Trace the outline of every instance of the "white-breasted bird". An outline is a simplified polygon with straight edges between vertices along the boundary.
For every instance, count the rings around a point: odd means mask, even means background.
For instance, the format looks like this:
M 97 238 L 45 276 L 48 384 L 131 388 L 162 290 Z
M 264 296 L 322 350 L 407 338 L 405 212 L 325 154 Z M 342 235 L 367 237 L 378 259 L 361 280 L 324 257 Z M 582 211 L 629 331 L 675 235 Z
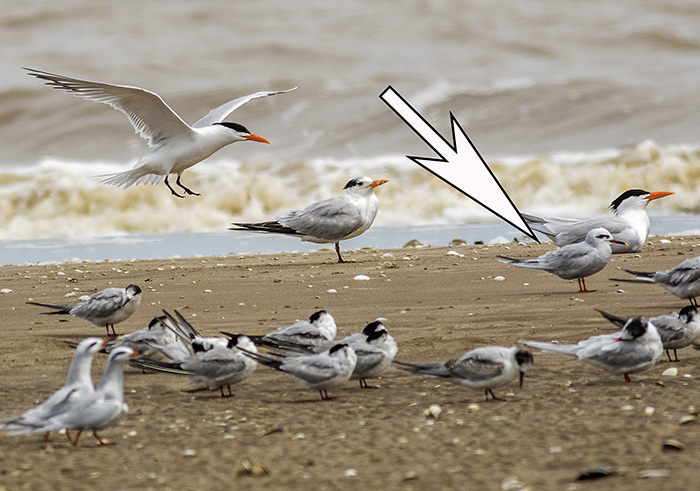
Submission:
M 533 365 L 533 357 L 529 351 L 520 349 L 516 346 L 511 347 L 493 346 L 485 346 L 467 352 L 458 358 L 439 364 L 418 364 L 394 361 L 398 368 L 413 373 L 440 378 L 464 385 L 473 390 L 485 390 L 485 399 L 501 400 L 494 395 L 493 389 L 504 385 L 519 376 L 520 387 L 522 387 L 525 372 Z
M 580 341 L 575 345 L 563 345 L 545 342 L 529 341 L 520 341 L 524 345 L 549 352 L 563 354 L 576 357 L 580 360 L 587 362 L 613 375 L 624 375 L 625 382 L 631 382 L 629 374 L 637 373 L 648 369 L 656 363 L 662 355 L 664 350 L 660 336 L 654 324 L 642 317 L 636 317 L 628 320 L 620 332 L 599 335 Z
M 389 180 L 373 180 L 368 177 L 357 177 L 349 181 L 345 187 L 345 193 L 310 205 L 302 209 L 291 211 L 279 216 L 276 220 L 256 223 L 232 223 L 230 230 L 241 231 L 250 231 L 288 235 L 298 237 L 303 241 L 318 243 L 334 243 L 339 263 L 347 262 L 341 257 L 339 241 L 359 236 L 370 228 L 376 216 L 378 209 L 378 199 L 373 189 L 385 183 Z
M 169 174 L 177 174 L 176 183 L 187 195 L 199 195 L 183 185 L 180 181 L 183 172 L 229 144 L 241 141 L 254 141 L 270 144 L 268 140 L 251 132 L 241 124 L 223 121 L 227 116 L 240 106 L 254 99 L 287 92 L 295 89 L 259 92 L 235 99 L 216 108 L 191 126 L 184 122 L 156 93 L 136 87 L 87 81 L 33 69 L 25 68 L 29 75 L 45 81 L 48 86 L 69 92 L 75 96 L 109 105 L 125 114 L 139 136 L 143 137 L 154 150 L 140 158 L 131 170 L 106 176 L 104 183 L 126 188 L 140 184 L 157 184 L 163 179 L 173 195 L 182 198 L 168 183 Z
M 552 273 L 565 280 L 578 279 L 579 293 L 590 292 L 585 286 L 585 278 L 602 270 L 607 264 L 611 255 L 611 243 L 622 243 L 614 238 L 605 228 L 596 228 L 588 231 L 585 242 L 572 244 L 548 252 L 538 258 L 530 259 L 521 259 L 499 256 L 499 261 L 507 264 L 525 268 L 538 269 Z
M 658 316 L 648 319 L 656 328 L 661 338 L 663 346 L 670 362 L 675 362 L 679 361 L 677 351 L 690 345 L 700 336 L 700 317 L 695 306 L 686 306 L 678 312 Z M 601 310 L 596 309 L 602 316 L 619 328 L 623 328 L 629 319 L 612 315 Z M 671 348 L 674 352 L 674 359 L 671 358 L 670 353 Z
M 611 214 L 584 219 L 543 218 L 523 213 L 522 216 L 531 228 L 544 234 L 561 247 L 566 245 L 584 241 L 588 232 L 592 229 L 602 227 L 608 230 L 614 238 L 625 243 L 612 243 L 612 254 L 633 252 L 637 252 L 641 249 L 649 235 L 650 227 L 650 221 L 645 209 L 650 201 L 675 194 L 667 191 L 651 192 L 639 189 L 630 189 L 618 196 L 610 205 Z
M 30 301 L 26 304 L 35 305 L 55 309 L 50 312 L 41 312 L 45 315 L 65 314 L 84 319 L 99 327 L 106 327 L 108 336 L 110 326 L 113 335 L 117 336 L 113 325 L 124 321 L 132 315 L 140 304 L 142 293 L 141 288 L 132 284 L 125 288 L 110 288 L 94 293 L 81 302 L 71 305 L 55 305 Z
M 311 390 L 318 390 L 322 400 L 330 400 L 327 390 L 341 385 L 350 380 L 356 364 L 357 358 L 355 352 L 347 344 L 339 343 L 334 345 L 329 349 L 318 353 L 286 356 L 279 354 L 264 354 L 254 353 L 246 350 L 242 350 L 245 354 L 259 363 L 270 367 L 276 370 L 284 372 L 295 377 L 302 386 Z
M 31 428 L 46 421 L 55 416 L 71 409 L 77 401 L 81 401 L 88 395 L 94 392 L 91 369 L 95 354 L 99 352 L 107 340 L 106 339 L 90 337 L 82 340 L 75 349 L 64 386 L 57 391 L 41 404 L 16 417 L 0 420 L 0 430 L 10 431 Z M 43 438 L 48 442 L 49 433 L 48 430 Z
M 124 401 L 123 374 L 124 363 L 137 353 L 129 347 L 122 346 L 110 351 L 103 375 L 96 389 L 91 393 L 79 400 L 69 409 L 49 418 L 45 422 L 10 432 L 12 435 L 51 431 L 63 429 L 70 430 L 78 430 L 77 434 L 69 441 L 76 447 L 83 430 L 90 430 L 101 445 L 110 445 L 110 441 L 100 437 L 97 432 L 103 429 L 115 426 L 127 415 L 129 408 Z
M 249 338 L 259 346 L 264 346 L 270 348 L 284 348 L 288 346 L 296 347 L 301 346 L 324 346 L 324 350 L 330 347 L 329 343 L 334 344 L 337 331 L 337 326 L 335 320 L 331 314 L 324 310 L 320 310 L 312 314 L 308 320 L 300 320 L 289 326 L 285 326 L 281 327 L 276 331 L 260 336 L 248 335 Z M 221 332 L 226 335 L 231 336 L 229 333 Z
M 691 305 L 698 306 L 697 298 L 700 294 L 700 255 L 683 261 L 672 269 L 653 272 L 643 272 L 628 270 L 624 271 L 635 276 L 635 278 L 628 279 L 618 278 L 611 278 L 611 281 L 617 281 L 637 283 L 647 283 L 656 284 L 662 287 L 677 298 L 689 300 Z

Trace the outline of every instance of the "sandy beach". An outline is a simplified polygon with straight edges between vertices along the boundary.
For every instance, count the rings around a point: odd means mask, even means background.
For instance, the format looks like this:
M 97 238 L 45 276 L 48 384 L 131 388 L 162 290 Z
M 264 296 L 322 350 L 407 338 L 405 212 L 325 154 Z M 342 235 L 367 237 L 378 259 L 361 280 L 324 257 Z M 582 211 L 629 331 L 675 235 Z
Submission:
M 361 390 L 355 381 L 329 392 L 333 399 L 325 402 L 286 375 L 261 367 L 246 381 L 233 387 L 233 398 L 199 390 L 184 377 L 125 370 L 125 397 L 131 412 L 119 426 L 100 432 L 115 444 L 103 447 L 87 432 L 76 449 L 56 433 L 47 445 L 39 434 L 19 437 L 0 436 L 0 489 L 154 489 L 158 490 L 245 489 L 578 489 L 653 490 L 689 489 L 700 454 L 700 426 L 696 421 L 681 425 L 679 419 L 700 405 L 700 352 L 689 348 L 679 351 L 681 362 L 670 364 L 666 358 L 628 383 L 569 357 L 534 351 L 535 362 L 520 391 L 516 382 L 495 391 L 507 402 L 485 402 L 483 393 L 389 368 L 375 384 L 381 388 Z M 204 258 L 7 266 L 0 268 L 0 313 L 4 319 L 0 331 L 0 418 L 16 415 L 40 402 L 62 385 L 73 351 L 64 343 L 106 333 L 81 319 L 38 315 L 42 310 L 25 302 L 71 303 L 66 293 L 89 294 L 110 286 L 139 285 L 143 291 L 142 305 L 130 319 L 115 328 L 121 334 L 144 327 L 163 310 L 178 310 L 205 335 L 217 335 L 220 330 L 261 335 L 324 308 L 337 319 L 339 339 L 381 316 L 399 345 L 398 361 L 445 361 L 480 345 L 513 345 L 522 339 L 569 342 L 614 330 L 594 309 L 598 308 L 621 316 L 665 314 L 687 305 L 657 286 L 613 282 L 609 278 L 627 276 L 621 269 L 665 270 L 700 252 L 700 237 L 651 238 L 640 254 L 616 255 L 602 272 L 586 280 L 593 293 L 579 294 L 576 281 L 565 281 L 547 273 L 506 266 L 496 261 L 497 254 L 531 258 L 551 249 L 553 244 L 464 245 L 460 246 L 347 251 L 348 264 L 336 264 L 334 252 L 208 257 Z M 579 473 L 605 466 L 615 474 L 595 481 L 575 481 Z M 443 410 L 437 419 L 426 418 L 424 411 L 434 403 Z M 105 357 L 99 354 L 93 368 L 96 381 L 102 373 Z M 267 469 L 267 475 L 247 475 L 247 463 Z M 663 450 L 666 439 L 679 440 L 683 450 Z M 668 367 L 678 367 L 678 377 L 661 376 Z M 644 478 L 651 469 L 663 477 Z

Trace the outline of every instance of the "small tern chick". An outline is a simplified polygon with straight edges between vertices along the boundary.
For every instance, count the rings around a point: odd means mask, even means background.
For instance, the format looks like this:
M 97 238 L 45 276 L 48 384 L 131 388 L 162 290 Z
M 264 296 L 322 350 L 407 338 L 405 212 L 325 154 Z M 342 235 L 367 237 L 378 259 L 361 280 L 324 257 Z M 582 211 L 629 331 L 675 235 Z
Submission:
M 299 237 L 303 241 L 318 243 L 334 243 L 339 263 L 347 262 L 341 256 L 339 244 L 341 240 L 346 240 L 360 235 L 369 229 L 375 219 L 378 209 L 378 198 L 374 192 L 375 188 L 388 182 L 387 180 L 373 180 L 368 177 L 358 177 L 349 181 L 346 185 L 344 194 L 311 204 L 305 208 L 288 212 L 280 216 L 276 220 L 257 223 L 233 223 L 231 230 L 260 232 L 289 235 Z
M 611 214 L 585 219 L 541 218 L 532 215 L 522 214 L 526 222 L 535 230 L 545 235 L 555 242 L 558 247 L 585 241 L 588 232 L 592 229 L 602 227 L 609 231 L 614 238 L 623 242 L 611 244 L 612 254 L 637 252 L 641 249 L 649 235 L 650 227 L 650 221 L 645 208 L 651 201 L 674 194 L 673 192 L 650 192 L 639 189 L 632 189 L 624 192 L 613 201 L 610 206 Z
M 54 311 L 41 313 L 47 315 L 66 314 L 86 320 L 99 327 L 106 327 L 108 336 L 110 327 L 112 328 L 112 335 L 117 336 L 113 326 L 129 318 L 140 304 L 142 293 L 141 289 L 136 285 L 132 284 L 125 288 L 108 288 L 93 294 L 84 301 L 73 305 L 60 305 L 48 304 L 30 301 L 26 303 L 54 309 Z
M 327 390 L 344 384 L 349 380 L 355 368 L 357 359 L 355 352 L 347 344 L 339 343 L 320 353 L 289 356 L 277 354 L 263 355 L 246 350 L 242 350 L 245 354 L 259 363 L 289 374 L 296 378 L 302 386 L 311 390 L 318 390 L 322 400 L 330 400 Z
M 168 183 L 169 174 L 177 174 L 176 184 L 188 195 L 199 195 L 183 185 L 180 181 L 183 172 L 229 144 L 241 141 L 253 141 L 270 144 L 268 140 L 251 132 L 241 124 L 222 121 L 237 108 L 254 99 L 287 92 L 297 89 L 258 92 L 228 102 L 211 111 L 191 126 L 187 124 L 155 93 L 136 87 L 87 81 L 32 69 L 25 68 L 31 76 L 46 81 L 45 85 L 71 93 L 75 96 L 109 105 L 125 114 L 139 136 L 143 137 L 154 150 L 142 157 L 131 170 L 107 176 L 103 183 L 125 188 L 140 184 L 157 184 L 163 179 L 173 195 L 182 198 Z
M 82 340 L 76 347 L 69 369 L 65 385 L 41 404 L 16 417 L 0 421 L 0 430 L 11 431 L 26 428 L 32 428 L 62 413 L 70 410 L 75 404 L 94 392 L 94 386 L 92 381 L 91 370 L 92 364 L 95 354 L 101 350 L 106 340 L 92 337 Z M 48 441 L 50 431 L 46 431 L 44 439 Z
M 525 372 L 533 365 L 533 358 L 531 352 L 515 347 L 488 346 L 474 349 L 455 359 L 450 360 L 442 364 L 416 364 L 394 361 L 400 369 L 418 374 L 447 379 L 452 382 L 462 384 L 473 390 L 485 390 L 485 399 L 501 400 L 494 395 L 493 389 L 505 385 L 518 376 L 522 387 Z
M 138 359 L 132 360 L 131 364 L 145 370 L 190 376 L 193 381 L 205 384 L 208 390 L 220 390 L 222 397 L 228 397 L 232 396 L 231 385 L 239 383 L 246 379 L 255 371 L 257 363 L 239 350 L 241 348 L 253 353 L 257 353 L 257 346 L 246 336 L 241 335 L 233 337 L 227 341 L 223 338 L 218 338 L 220 342 L 213 343 L 209 341 L 195 340 L 192 345 L 196 354 L 180 362 L 166 362 L 144 359 Z M 224 387 L 228 387 L 228 396 L 224 394 Z
M 516 259 L 498 255 L 499 261 L 507 264 L 525 268 L 538 269 L 546 271 L 566 280 L 577 279 L 580 293 L 592 292 L 596 290 L 587 290 L 584 279 L 602 270 L 607 264 L 611 255 L 610 243 L 623 243 L 615 238 L 604 228 L 596 228 L 588 232 L 585 242 L 572 244 L 550 251 L 535 259 Z
M 103 429 L 117 425 L 128 413 L 129 407 L 124 401 L 123 376 L 123 368 L 128 359 L 136 354 L 131 348 L 124 346 L 115 348 L 109 355 L 104 373 L 95 391 L 80 399 L 69 409 L 31 427 L 11 432 L 10 434 L 21 434 L 52 431 L 62 429 L 79 431 L 70 441 L 76 447 L 83 430 L 90 430 L 101 445 L 110 445 L 110 441 L 100 437 L 97 432 Z
M 678 298 L 689 300 L 691 305 L 698 306 L 697 298 L 700 294 L 700 256 L 685 260 L 670 270 L 666 270 L 654 272 L 643 272 L 624 270 L 628 273 L 637 276 L 632 279 L 611 278 L 611 281 L 618 281 L 638 283 L 650 283 L 659 285 Z
M 562 345 L 544 342 L 530 341 L 520 341 L 524 345 L 549 352 L 563 354 L 576 357 L 580 360 L 585 361 L 613 375 L 624 375 L 625 382 L 631 382 L 629 374 L 637 373 L 648 369 L 656 363 L 663 353 L 663 345 L 658 332 L 653 324 L 642 317 L 635 317 L 627 321 L 621 332 L 599 335 L 581 341 L 575 345 Z
M 670 362 L 678 362 L 677 349 L 682 349 L 692 344 L 700 335 L 700 317 L 695 306 L 686 306 L 678 312 L 654 317 L 649 320 L 656 328 L 660 336 L 667 355 Z M 601 315 L 621 329 L 627 323 L 629 319 L 618 317 L 600 310 L 597 310 Z M 671 359 L 670 350 L 673 350 L 675 359 Z

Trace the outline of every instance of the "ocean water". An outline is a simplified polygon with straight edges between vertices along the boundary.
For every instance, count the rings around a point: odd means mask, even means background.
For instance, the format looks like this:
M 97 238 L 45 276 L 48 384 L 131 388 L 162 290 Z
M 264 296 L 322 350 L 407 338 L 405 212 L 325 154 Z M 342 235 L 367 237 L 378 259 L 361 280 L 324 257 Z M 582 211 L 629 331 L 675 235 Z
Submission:
M 700 92 L 697 78 L 700 68 L 700 3 L 689 1 L 600 0 L 596 1 L 515 0 L 494 8 L 493 2 L 444 0 L 245 2 L 183 0 L 175 3 L 89 0 L 1 2 L 0 26 L 0 245 L 1 263 L 53 260 L 44 244 L 61 242 L 66 258 L 88 256 L 86 249 L 106 240 L 156 244 L 146 257 L 203 253 L 196 241 L 222 244 L 221 251 L 264 251 L 270 242 L 303 251 L 299 240 L 271 241 L 225 231 L 232 221 L 258 221 L 339 193 L 350 178 L 362 175 L 391 180 L 377 191 L 381 205 L 375 226 L 381 233 L 354 239 L 374 246 L 403 231 L 445 230 L 448 237 L 479 224 L 487 229 L 474 241 L 519 234 L 408 160 L 405 155 L 432 157 L 431 151 L 378 97 L 390 84 L 449 139 L 449 112 L 455 115 L 520 211 L 534 214 L 576 217 L 603 212 L 616 196 L 628 188 L 674 191 L 674 195 L 652 203 L 648 210 L 676 228 L 662 233 L 683 233 L 692 229 L 700 210 Z M 272 141 L 272 146 L 246 142 L 231 145 L 184 173 L 183 182 L 203 196 L 176 199 L 163 184 L 123 189 L 104 186 L 96 176 L 128 169 L 148 150 L 121 112 L 50 89 L 24 72 L 23 66 L 86 79 L 137 86 L 155 91 L 190 124 L 225 101 L 256 91 L 299 87 L 296 91 L 250 102 L 228 117 Z M 195 244 L 173 253 L 164 244 L 174 242 Z M 15 257 L 10 250 L 33 250 L 32 259 Z M 107 248 L 101 254 L 135 257 Z

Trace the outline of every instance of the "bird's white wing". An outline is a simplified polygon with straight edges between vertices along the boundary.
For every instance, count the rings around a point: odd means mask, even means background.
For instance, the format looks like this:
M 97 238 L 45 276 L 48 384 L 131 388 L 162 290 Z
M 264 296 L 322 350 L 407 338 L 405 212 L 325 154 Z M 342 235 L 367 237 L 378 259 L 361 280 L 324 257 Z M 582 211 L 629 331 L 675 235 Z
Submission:
M 252 100 L 268 96 L 289 92 L 295 90 L 297 87 L 291 89 L 279 91 L 262 91 L 235 99 L 224 104 L 210 111 L 208 114 L 192 125 L 195 128 L 200 128 L 221 122 L 237 108 Z
M 46 85 L 69 92 L 78 97 L 107 104 L 124 113 L 128 118 L 138 135 L 148 140 L 148 146 L 156 146 L 168 138 L 187 137 L 192 136 L 192 130 L 162 99 L 158 94 L 136 87 L 86 81 L 32 69 L 25 68 L 30 75 L 46 81 Z

